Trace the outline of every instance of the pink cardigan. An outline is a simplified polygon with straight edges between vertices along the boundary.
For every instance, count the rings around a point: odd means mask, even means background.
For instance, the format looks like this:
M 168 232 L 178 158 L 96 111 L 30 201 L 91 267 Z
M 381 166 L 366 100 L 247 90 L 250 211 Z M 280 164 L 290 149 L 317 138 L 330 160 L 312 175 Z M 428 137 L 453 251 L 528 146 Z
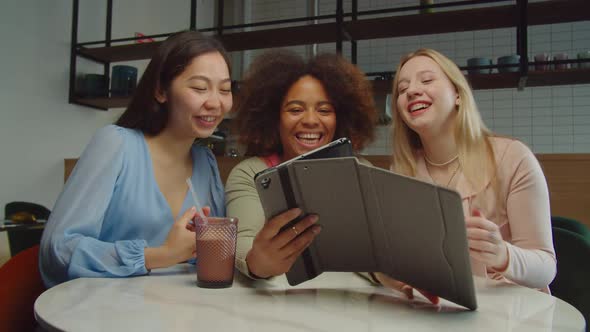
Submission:
M 514 283 L 548 292 L 548 286 L 556 274 L 556 259 L 553 246 L 550 213 L 549 195 L 546 181 L 540 166 L 533 153 L 520 141 L 507 138 L 495 137 L 491 139 L 494 150 L 498 173 L 499 195 L 494 194 L 490 179 L 486 180 L 485 188 L 473 188 L 461 172 L 457 174 L 458 178 L 456 188 L 462 197 L 464 213 L 468 215 L 473 207 L 480 209 L 486 218 L 498 224 L 503 238 L 508 244 L 509 264 L 505 271 L 495 271 L 476 261 L 471 260 L 472 270 L 475 275 L 487 277 L 498 280 L 507 280 Z M 434 182 L 428 173 L 423 155 L 419 154 L 417 158 L 417 178 L 430 182 Z

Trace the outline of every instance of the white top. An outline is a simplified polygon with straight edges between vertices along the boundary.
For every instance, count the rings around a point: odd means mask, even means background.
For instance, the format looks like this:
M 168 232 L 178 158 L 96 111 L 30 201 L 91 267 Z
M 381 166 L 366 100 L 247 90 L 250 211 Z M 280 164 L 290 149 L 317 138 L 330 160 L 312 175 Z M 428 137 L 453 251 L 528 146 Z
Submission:
M 195 266 L 184 264 L 167 269 L 153 270 L 150 275 L 131 278 L 80 278 L 63 283 L 44 292 L 35 303 L 35 315 L 41 326 L 48 330 L 83 331 L 279 331 L 433 331 L 583 331 L 585 325 L 583 316 L 574 307 L 552 296 L 523 286 L 476 278 L 478 311 L 469 311 L 444 300 L 436 307 L 419 296 L 411 302 L 396 292 L 371 285 L 363 278 L 351 273 L 325 273 L 313 280 L 294 287 L 289 286 L 284 278 L 278 277 L 272 281 L 250 280 L 237 274 L 233 287 L 224 289 L 203 289 L 196 286 Z

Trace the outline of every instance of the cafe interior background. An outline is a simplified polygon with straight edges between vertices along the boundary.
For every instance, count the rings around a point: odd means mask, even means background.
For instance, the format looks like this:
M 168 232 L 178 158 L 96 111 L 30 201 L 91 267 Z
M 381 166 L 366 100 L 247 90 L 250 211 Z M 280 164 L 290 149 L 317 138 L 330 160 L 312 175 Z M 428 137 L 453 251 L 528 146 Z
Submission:
M 0 176 L 0 206 L 13 201 L 33 202 L 52 208 L 64 184 L 64 159 L 78 157 L 97 129 L 116 120 L 124 108 L 115 108 L 104 111 L 68 103 L 72 14 L 72 1 L 9 0 L 2 3 L 0 13 L 0 34 L 3 45 L 0 55 L 0 98 L 2 105 L 0 116 L 0 154 L 2 162 Z M 590 84 L 575 84 L 533 87 L 475 90 L 475 96 L 486 124 L 495 132 L 515 137 L 527 144 L 537 154 L 590 154 Z M 517 52 L 516 27 L 472 31 L 367 40 L 358 41 L 357 65 L 365 72 L 394 71 L 401 55 L 421 47 L 429 47 L 441 51 L 461 66 L 466 66 L 468 58 L 489 57 L 495 63 L 499 57 Z M 114 0 L 113 5 L 112 38 L 132 37 L 137 32 L 147 35 L 178 31 L 189 27 L 190 0 Z M 317 14 L 334 14 L 336 6 L 336 0 L 225 0 L 224 25 L 301 17 Z M 590 51 L 590 25 L 587 21 L 528 26 L 528 56 L 546 53 L 551 56 L 564 53 L 574 59 L 578 53 Z M 82 42 L 105 39 L 106 1 L 80 0 L 78 28 L 78 40 Z M 362 152 L 367 155 L 389 155 L 391 147 L 390 126 L 387 115 L 385 93 L 375 96 L 382 112 L 375 142 Z M 215 26 L 216 5 L 214 0 L 197 0 L 197 29 Z M 359 10 L 365 10 L 418 5 L 418 0 L 387 1 L 383 0 L 362 0 L 357 2 Z M 243 70 L 261 50 L 231 52 L 235 79 L 239 80 Z M 102 66 L 78 57 L 76 76 L 101 73 Z M 289 47 L 305 56 L 317 51 L 336 51 L 335 43 Z M 242 150 L 231 133 L 226 132 L 225 143 L 220 154 L 240 154 Z M 10 258 L 6 232 L 0 232 L 0 265 Z M 147 65 L 147 60 L 113 63 L 138 67 L 139 77 Z M 343 42 L 343 56 L 350 57 L 350 42 Z M 344 2 L 344 12 L 350 11 L 351 0 Z M 393 15 L 416 14 L 412 12 L 388 14 Z M 435 0 L 436 4 L 450 1 Z M 578 64 L 571 64 L 574 71 Z

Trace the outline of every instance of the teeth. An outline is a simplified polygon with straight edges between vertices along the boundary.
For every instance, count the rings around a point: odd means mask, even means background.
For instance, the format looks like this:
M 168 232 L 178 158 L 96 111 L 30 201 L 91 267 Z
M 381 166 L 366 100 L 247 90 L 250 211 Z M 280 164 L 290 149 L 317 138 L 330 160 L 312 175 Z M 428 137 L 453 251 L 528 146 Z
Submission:
M 423 103 L 418 103 L 411 106 L 410 112 L 412 112 L 426 108 L 430 105 L 429 104 Z
M 212 116 L 201 116 L 200 118 L 205 121 L 208 122 L 214 122 L 216 119 L 216 117 Z
M 311 140 L 314 139 L 318 139 L 322 136 L 318 133 L 305 133 L 301 134 L 296 134 L 297 138 L 302 139 L 307 139 Z

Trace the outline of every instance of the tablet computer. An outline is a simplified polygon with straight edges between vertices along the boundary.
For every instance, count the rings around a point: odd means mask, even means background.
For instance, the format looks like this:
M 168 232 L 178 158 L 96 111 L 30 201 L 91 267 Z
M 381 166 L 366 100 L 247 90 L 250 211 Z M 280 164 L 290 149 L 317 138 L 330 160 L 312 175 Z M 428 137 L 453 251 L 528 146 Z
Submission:
M 468 249 L 461 198 L 455 191 L 378 168 L 361 164 L 353 157 L 294 161 L 286 166 L 286 172 L 294 201 L 304 212 L 318 214 L 322 231 L 287 273 L 289 283 L 294 285 L 313 278 L 325 271 L 356 272 L 380 272 L 473 310 L 477 307 Z M 280 191 L 274 192 L 265 190 L 257 185 L 263 207 L 269 211 L 284 198 Z
M 259 177 L 267 173 L 271 173 L 275 170 L 283 167 L 297 160 L 299 160 L 329 158 L 344 157 L 353 156 L 352 145 L 350 139 L 344 137 L 335 140 L 329 143 L 306 153 L 300 155 L 296 157 L 283 162 L 281 164 L 271 167 L 260 172 L 256 174 L 254 178 L 255 180 Z
M 345 138 L 339 138 L 323 146 L 284 162 L 276 166 L 268 168 L 256 174 L 254 178 L 255 183 L 260 196 L 265 215 L 267 220 L 289 209 L 298 207 L 292 194 L 293 192 L 289 178 L 289 170 L 288 165 L 299 160 L 303 160 L 329 158 L 348 157 L 353 155 L 351 139 Z M 283 228 L 289 228 L 296 222 L 292 222 Z
M 299 207 L 293 194 L 293 190 L 290 179 L 288 166 L 294 162 L 303 160 L 348 157 L 353 156 L 352 144 L 350 139 L 344 137 L 335 140 L 323 146 L 284 162 L 278 165 L 264 170 L 256 174 L 254 179 L 264 212 L 266 221 L 285 211 L 294 208 Z M 291 285 L 298 284 L 309 279 L 302 274 L 295 271 L 307 271 L 306 276 L 317 276 L 309 267 L 311 263 L 311 256 L 307 248 L 296 261 L 291 269 L 292 273 L 286 274 Z M 308 214 L 304 212 L 302 215 L 288 223 L 281 230 L 289 229 Z

